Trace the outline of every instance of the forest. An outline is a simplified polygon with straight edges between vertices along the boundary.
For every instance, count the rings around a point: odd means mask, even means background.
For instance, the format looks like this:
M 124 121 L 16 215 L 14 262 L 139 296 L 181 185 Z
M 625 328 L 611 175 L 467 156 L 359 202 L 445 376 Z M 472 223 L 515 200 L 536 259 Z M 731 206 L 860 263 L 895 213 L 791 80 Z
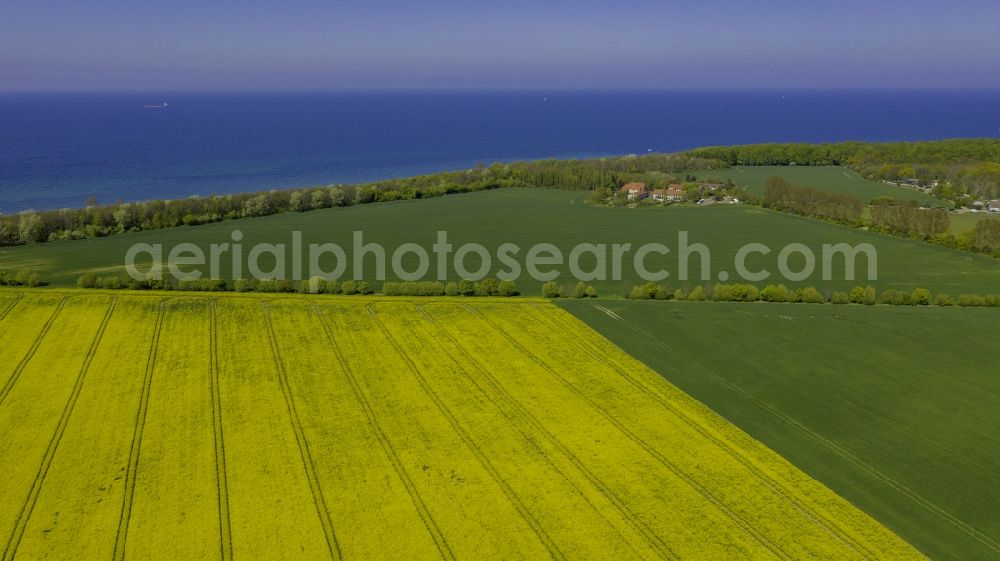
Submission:
M 868 142 L 850 142 L 815 144 L 800 143 L 758 144 L 724 147 L 704 147 L 685 152 L 691 157 L 720 160 L 730 165 L 762 166 L 766 165 L 847 166 L 866 178 L 877 181 L 904 182 L 929 189 L 935 196 L 954 201 L 960 206 L 971 206 L 976 200 L 1000 198 L 1000 139 L 949 139 L 934 141 L 874 143 Z

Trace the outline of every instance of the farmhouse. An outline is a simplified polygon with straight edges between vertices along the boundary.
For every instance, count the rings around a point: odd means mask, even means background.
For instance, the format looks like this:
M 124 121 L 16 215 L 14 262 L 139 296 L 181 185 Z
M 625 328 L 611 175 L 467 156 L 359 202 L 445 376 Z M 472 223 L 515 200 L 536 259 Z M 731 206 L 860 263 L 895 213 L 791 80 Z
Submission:
M 686 193 L 683 188 L 681 184 L 670 184 L 666 190 L 666 196 L 667 200 L 672 201 L 680 201 L 686 199 Z
M 990 212 L 1000 212 L 1000 200 L 992 200 L 994 201 L 990 201 L 988 207 L 987 207 Z
M 679 185 L 672 185 L 665 189 L 656 189 L 652 191 L 652 198 L 656 201 L 662 202 L 671 201 L 679 201 L 685 199 L 686 193 L 680 187 Z
M 626 184 L 619 189 L 618 193 L 626 195 L 628 201 L 636 201 L 644 199 L 649 196 L 649 192 L 645 183 L 639 182 L 635 182 Z

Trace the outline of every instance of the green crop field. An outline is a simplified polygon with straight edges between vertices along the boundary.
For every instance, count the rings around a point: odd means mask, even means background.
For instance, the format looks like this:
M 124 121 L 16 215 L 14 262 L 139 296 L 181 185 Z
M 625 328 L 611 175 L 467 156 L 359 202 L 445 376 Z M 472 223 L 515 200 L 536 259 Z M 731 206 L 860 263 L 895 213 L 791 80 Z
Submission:
M 179 243 L 191 242 L 207 250 L 209 244 L 232 243 L 231 232 L 241 230 L 244 249 L 263 242 L 291 244 L 291 231 L 302 231 L 303 244 L 335 242 L 345 248 L 350 258 L 353 231 L 364 231 L 364 242 L 378 242 L 390 253 L 405 243 L 415 242 L 430 251 L 439 230 L 445 230 L 455 248 L 470 241 L 483 244 L 494 256 L 501 243 L 519 244 L 522 260 L 530 245 L 543 242 L 555 244 L 568 256 L 569 249 L 580 243 L 606 244 L 629 243 L 634 249 L 644 243 L 660 242 L 675 251 L 665 257 L 653 254 L 648 261 L 648 269 L 664 268 L 673 275 L 668 280 L 675 288 L 702 283 L 678 280 L 678 231 L 688 231 L 689 243 L 703 243 L 711 250 L 711 284 L 723 270 L 735 280 L 734 260 L 739 247 L 752 242 L 767 244 L 773 252 L 767 256 L 754 255 L 746 262 L 751 270 L 767 269 L 777 277 L 777 254 L 790 243 L 805 243 L 816 256 L 817 269 L 807 281 L 787 285 L 812 285 L 826 289 L 848 289 L 855 284 L 865 284 L 866 262 L 858 259 L 858 281 L 843 281 L 843 258 L 834 260 L 830 282 L 822 281 L 821 244 L 870 243 L 878 249 L 878 280 L 872 283 L 880 288 L 894 287 L 910 291 L 918 286 L 949 294 L 997 292 L 1000 281 L 1000 261 L 921 242 L 899 239 L 754 207 L 734 206 L 613 209 L 585 205 L 585 194 L 565 191 L 507 189 L 422 200 L 394 202 L 271 216 L 205 225 L 133 233 L 104 238 L 57 242 L 0 249 L 0 270 L 32 269 L 56 286 L 72 286 L 82 273 L 114 274 L 122 271 L 127 249 L 135 243 L 164 244 L 164 254 Z M 621 295 L 625 283 L 638 281 L 630 254 L 623 262 L 623 281 L 595 281 L 602 295 Z M 374 257 L 365 259 L 365 279 L 375 281 Z M 540 283 L 520 282 L 521 291 L 537 295 Z M 402 261 L 408 271 L 416 268 L 412 253 Z M 219 276 L 230 279 L 233 270 L 223 262 Z M 469 270 L 478 269 L 478 258 L 472 256 L 466 265 Z M 689 259 L 691 272 L 699 271 L 699 257 Z M 593 268 L 593 257 L 585 256 L 580 267 Z M 493 274 L 504 268 L 493 258 Z M 570 275 L 565 264 L 561 269 L 564 279 Z M 791 265 L 797 269 L 802 263 L 794 258 Z M 260 262 L 267 268 L 267 256 Z
M 0 293 L 0 457 L 5 458 L 0 487 L 0 540 L 4 559 L 222 559 L 508 559 L 903 560 L 924 558 L 887 529 L 695 401 L 558 308 L 540 300 L 462 302 L 440 298 L 417 301 L 339 297 L 203 296 L 42 290 Z
M 887 525 L 932 558 L 941 561 L 983 561 L 1000 559 L 1000 444 L 997 403 L 1000 398 L 1000 370 L 995 359 L 1000 313 L 994 309 L 982 309 L 838 306 L 615 301 L 589 302 L 565 302 L 562 306 L 685 391 Z
M 707 177 L 730 178 L 737 184 L 758 195 L 763 195 L 765 183 L 768 177 L 779 176 L 798 186 L 811 187 L 824 191 L 851 194 L 866 203 L 878 197 L 886 196 L 899 200 L 914 200 L 931 206 L 952 207 L 950 202 L 935 198 L 921 191 L 905 187 L 870 181 L 860 176 L 852 170 L 841 167 L 811 166 L 735 166 L 729 169 L 699 172 L 698 177 Z
M 956 235 L 972 231 L 976 226 L 979 221 L 983 219 L 1000 220 L 1000 216 L 994 213 L 987 214 L 985 213 L 970 213 L 954 213 L 950 214 L 950 231 Z

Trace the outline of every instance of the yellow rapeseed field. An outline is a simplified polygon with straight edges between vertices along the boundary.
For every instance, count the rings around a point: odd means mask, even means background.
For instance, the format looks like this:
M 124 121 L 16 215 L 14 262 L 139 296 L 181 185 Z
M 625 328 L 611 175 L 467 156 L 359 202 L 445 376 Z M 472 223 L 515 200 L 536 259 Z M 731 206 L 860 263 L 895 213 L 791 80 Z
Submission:
M 0 291 L 0 544 L 3 560 L 300 560 L 504 559 L 607 560 L 909 560 L 925 558 L 891 532 L 562 311 L 544 301 L 475 299 L 110 293 L 38 290 Z

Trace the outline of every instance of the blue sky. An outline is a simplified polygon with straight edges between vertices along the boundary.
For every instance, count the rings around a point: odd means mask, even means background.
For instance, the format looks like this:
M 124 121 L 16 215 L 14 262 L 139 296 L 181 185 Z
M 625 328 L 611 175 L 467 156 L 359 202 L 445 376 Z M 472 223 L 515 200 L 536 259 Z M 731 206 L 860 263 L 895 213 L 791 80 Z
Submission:
M 0 0 L 0 91 L 64 90 L 143 91 L 186 90 L 444 89 L 505 88 L 517 89 L 842 88 L 1000 88 L 1000 0 L 967 0 L 955 2 L 847 0 L 835 2 L 702 0 L 697 2 L 560 0 L 481 2 L 450 0 L 293 0 L 287 1 L 237 0 Z

